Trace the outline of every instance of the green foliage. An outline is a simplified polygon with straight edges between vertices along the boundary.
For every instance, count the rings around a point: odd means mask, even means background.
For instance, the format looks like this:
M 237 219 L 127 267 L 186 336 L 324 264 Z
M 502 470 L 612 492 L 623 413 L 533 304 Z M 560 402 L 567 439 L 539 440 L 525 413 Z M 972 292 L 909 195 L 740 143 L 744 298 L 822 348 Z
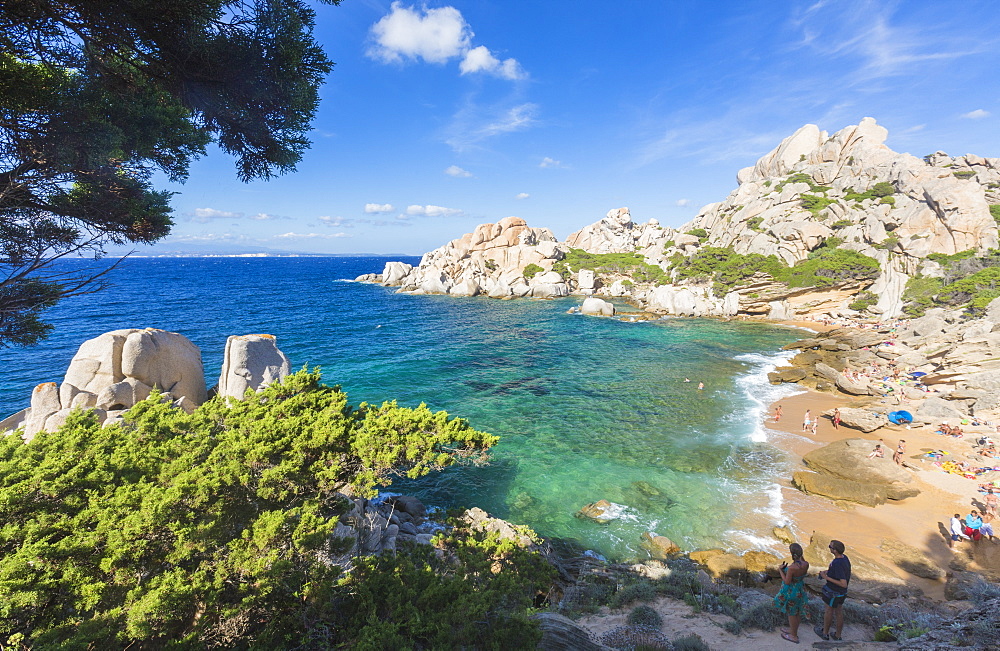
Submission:
M 895 188 L 890 182 L 879 182 L 874 185 L 870 191 L 872 196 L 878 198 L 887 197 L 895 193 Z
M 668 240 L 664 242 L 664 253 L 665 253 L 671 248 L 675 246 L 675 241 L 673 240 Z
M 629 625 L 634 625 L 649 626 L 659 628 L 662 624 L 662 618 L 659 613 L 648 605 L 639 605 L 632 610 L 627 617 L 626 622 Z
M 539 273 L 544 272 L 544 269 L 540 266 L 534 263 L 530 263 L 524 267 L 522 274 L 524 278 L 529 280 L 535 276 Z
M 768 179 L 768 180 L 763 181 L 763 185 L 766 187 L 770 187 L 772 183 L 772 181 Z
M 831 236 L 824 239 L 821 246 L 825 248 L 834 249 L 839 247 L 844 241 L 844 239 L 839 237 Z
M 864 311 L 878 302 L 878 296 L 872 292 L 866 290 L 858 294 L 852 302 L 848 306 L 850 309 L 858 311 Z
M 996 223 L 1000 226 L 1000 204 L 994 204 L 989 206 L 990 214 L 994 219 Z
M 890 233 L 877 247 L 887 250 L 891 250 L 898 244 L 900 240 L 898 236 L 891 234 Z
M 761 233 L 763 229 L 760 228 L 760 225 L 763 221 L 763 217 L 759 216 L 756 216 L 749 219 L 746 223 L 747 227 L 753 230 Z
M 895 197 L 891 196 L 885 196 L 880 199 L 879 203 L 888 205 L 893 206 L 895 205 Z
M 927 256 L 927 259 L 937 262 L 943 266 L 948 266 L 954 262 L 974 257 L 976 254 L 976 249 L 969 249 L 953 254 L 949 255 L 941 253 L 932 253 Z
M 917 275 L 908 280 L 902 296 L 904 303 L 904 312 L 912 317 L 922 316 L 926 310 L 934 306 L 934 297 L 939 293 L 943 283 L 941 279 Z
M 792 287 L 820 287 L 834 284 L 839 281 L 856 280 L 874 280 L 880 272 L 879 263 L 874 259 L 849 249 L 821 247 L 811 253 L 808 259 L 799 262 L 792 267 L 783 269 L 776 279 L 786 282 Z
M 874 639 L 877 642 L 894 642 L 898 639 L 893 626 L 889 625 L 883 625 L 875 632 Z
M 498 269 L 498 264 L 492 259 L 488 259 L 484 262 L 484 266 L 490 271 L 494 271 Z
M 656 598 L 656 591 L 652 582 L 644 579 L 639 579 L 627 583 L 616 592 L 608 604 L 613 608 L 618 608 L 636 602 L 649 602 Z
M 723 296 L 733 288 L 758 273 L 767 274 L 776 278 L 785 266 L 775 255 L 764 256 L 759 254 L 738 254 L 732 248 L 714 247 L 702 247 L 693 256 L 673 261 L 672 270 L 678 279 L 697 278 L 711 279 L 714 283 L 713 290 L 717 296 Z
M 648 264 L 642 255 L 633 253 L 592 254 L 580 249 L 571 249 L 564 258 L 553 265 L 553 270 L 561 274 L 564 278 L 581 269 L 592 269 L 597 275 L 604 274 L 629 275 L 636 282 L 658 285 L 667 284 L 669 279 L 665 272 L 659 266 Z
M 348 487 L 363 497 L 401 472 L 412 478 L 483 453 L 498 439 L 423 405 L 413 410 L 389 403 L 351 407 L 341 389 L 320 384 L 318 372 L 301 371 L 240 402 L 214 398 L 189 415 L 161 401 L 158 392 L 129 410 L 123 424 L 102 428 L 91 415 L 75 411 L 57 433 L 41 433 L 28 445 L 15 436 L 0 438 L 0 589 L 0 640 L 19 634 L 37 648 L 124 648 L 137 643 L 149 648 L 167 645 L 277 648 L 318 635 L 335 647 L 344 633 L 330 628 L 356 593 L 337 591 L 339 568 L 321 559 L 346 551 L 331 544 L 330 534 L 349 505 L 338 492 Z
M 676 638 L 672 641 L 674 651 L 710 651 L 710 647 L 704 642 L 700 636 L 694 633 Z
M 953 172 L 953 175 L 957 178 L 964 180 L 973 178 L 976 174 L 976 172 L 972 170 L 962 170 Z
M 500 541 L 498 534 L 455 528 L 435 542 L 445 553 L 420 545 L 406 545 L 396 554 L 360 558 L 354 571 L 334 591 L 338 629 L 351 635 L 345 642 L 351 648 L 378 649 L 425 648 L 435 649 L 456 648 L 534 648 L 541 637 L 536 625 L 525 617 L 536 595 L 547 592 L 555 575 L 554 568 L 539 554 L 518 548 L 509 541 Z
M 235 158 L 240 180 L 264 179 L 293 169 L 309 145 L 306 135 L 318 105 L 318 89 L 332 65 L 312 37 L 313 11 L 301 0 L 246 2 L 217 1 L 171 3 L 168 8 L 150 2 L 101 3 L 7 2 L 0 6 L 0 217 L 0 277 L 6 278 L 0 297 L 0 346 L 33 344 L 50 329 L 38 319 L 41 312 L 60 298 L 102 289 L 101 272 L 89 269 L 64 275 L 50 270 L 51 263 L 62 256 L 101 255 L 107 246 L 153 243 L 168 234 L 171 226 L 170 192 L 155 190 L 152 181 L 157 173 L 172 182 L 185 181 L 191 162 L 204 154 L 210 142 Z
M 834 222 L 831 226 L 831 228 L 836 229 L 844 228 L 853 225 L 852 221 L 848 219 L 841 219 Z
M 809 185 L 811 190 L 817 187 L 811 176 L 803 172 L 799 172 L 789 176 L 788 178 L 778 183 L 775 187 L 775 192 L 780 193 L 786 185 L 796 183 L 805 183 Z
M 686 232 L 687 235 L 691 235 L 697 237 L 701 243 L 708 239 L 708 233 L 705 229 L 701 228 L 695 228 Z

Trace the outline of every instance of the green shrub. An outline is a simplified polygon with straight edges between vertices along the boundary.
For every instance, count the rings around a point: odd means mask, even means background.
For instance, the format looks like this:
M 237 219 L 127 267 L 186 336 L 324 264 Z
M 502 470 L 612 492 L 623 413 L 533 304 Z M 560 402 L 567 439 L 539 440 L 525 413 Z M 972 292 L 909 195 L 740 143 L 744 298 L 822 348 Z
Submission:
M 710 651 L 710 647 L 704 642 L 700 636 L 694 633 L 677 638 L 675 638 L 672 643 L 675 651 Z
M 21 632 L 33 648 L 219 647 L 226 648 L 334 648 L 360 645 L 360 638 L 425 647 L 446 644 L 445 631 L 470 647 L 488 636 L 500 643 L 538 637 L 524 617 L 535 593 L 551 586 L 551 570 L 541 557 L 501 548 L 496 539 L 474 544 L 454 540 L 442 560 L 428 547 L 406 555 L 359 559 L 347 580 L 323 558 L 347 552 L 351 544 L 331 544 L 332 531 L 350 506 L 339 490 L 367 497 L 402 473 L 413 479 L 466 458 L 480 457 L 498 439 L 442 412 L 399 407 L 394 403 L 349 405 L 344 391 L 321 384 L 319 373 L 302 370 L 238 402 L 216 397 L 189 414 L 161 401 L 159 392 L 128 410 L 122 423 L 103 428 L 90 413 L 74 412 L 57 432 L 40 434 L 28 445 L 16 436 L 0 438 L 0 551 L 0 576 L 6 577 L 0 608 L 0 640 Z M 483 623 L 499 617 L 500 631 Z
M 759 228 L 763 220 L 763 217 L 759 216 L 755 216 L 746 221 L 746 225 L 751 229 L 758 232 L 762 232 L 763 229 Z M 1000 208 L 1000 206 L 997 207 Z
M 564 258 L 553 265 L 553 269 L 565 278 L 582 269 L 591 269 L 599 276 L 603 274 L 630 275 L 634 281 L 642 283 L 650 283 L 656 285 L 661 285 L 669 283 L 670 279 L 661 267 L 647 263 L 642 255 L 634 253 L 622 253 L 592 254 L 580 249 L 571 249 Z
M 820 287 L 834 284 L 839 281 L 854 280 L 874 280 L 880 272 L 878 261 L 872 258 L 848 249 L 822 247 L 812 252 L 808 259 L 799 262 L 791 268 L 786 267 L 775 278 L 788 283 L 790 287 Z
M 904 304 L 904 312 L 912 317 L 918 317 L 923 315 L 925 311 L 934 306 L 934 298 L 939 292 L 943 284 L 941 279 L 918 275 L 910 278 L 907 282 L 902 297 Z
M 895 188 L 890 182 L 879 182 L 874 185 L 870 191 L 872 196 L 877 198 L 890 196 L 896 192 Z
M 607 605 L 613 608 L 619 608 L 635 602 L 648 602 L 656 599 L 656 591 L 654 585 L 648 580 L 644 579 L 640 579 L 628 584 L 619 589 L 609 601 Z
M 943 266 L 947 266 L 954 262 L 974 257 L 976 254 L 976 249 L 970 249 L 949 255 L 940 253 L 932 253 L 927 256 L 927 259 L 937 262 Z
M 1000 204 L 994 204 L 989 206 L 990 214 L 994 219 L 996 223 L 1000 226 Z
M 770 187 L 772 183 L 771 180 L 765 180 L 762 184 L 766 187 Z
M 664 244 L 664 253 L 665 253 L 671 248 L 675 246 L 675 241 L 673 240 L 667 240 Z
M 528 281 L 539 273 L 544 272 L 544 268 L 534 263 L 530 263 L 523 268 L 522 276 Z
M 675 273 L 678 280 L 692 278 L 702 278 L 714 281 L 713 290 L 717 296 L 722 296 L 757 273 L 764 273 L 776 278 L 785 265 L 774 255 L 766 256 L 758 254 L 738 254 L 732 248 L 716 247 L 702 247 L 698 252 L 689 258 L 682 258 L 672 261 L 671 270 Z
M 484 266 L 490 271 L 494 271 L 498 268 L 498 264 L 492 259 L 489 259 L 484 262 Z
M 893 206 L 895 205 L 895 197 L 891 196 L 885 196 L 880 199 L 879 203 L 888 205 Z
M 972 170 L 962 170 L 953 172 L 953 175 L 957 178 L 964 180 L 970 179 L 976 175 L 976 172 Z
M 823 196 L 807 194 L 802 194 L 801 197 L 802 207 L 811 212 L 814 216 L 819 214 L 823 210 L 831 204 L 836 203 L 836 200 Z
M 841 219 L 834 222 L 831 226 L 832 229 L 838 229 L 846 227 L 853 225 L 852 221 L 848 219 Z
M 883 625 L 875 632 L 874 641 L 879 642 L 894 642 L 898 639 L 895 633 L 894 627 L 890 625 Z
M 887 250 L 891 250 L 899 243 L 900 239 L 898 236 L 890 234 L 878 245 L 878 247 Z
M 639 605 L 632 610 L 627 617 L 626 621 L 628 625 L 636 625 L 649 626 L 659 628 L 662 624 L 662 616 L 655 610 L 647 605 Z
M 864 311 L 878 302 L 878 295 L 866 290 L 858 294 L 852 302 L 848 306 L 850 309 L 858 311 Z
M 823 247 L 833 249 L 837 248 L 844 243 L 844 239 L 839 237 L 833 236 L 825 238 L 821 245 Z
M 705 229 L 701 228 L 695 228 L 686 232 L 687 235 L 691 235 L 697 237 L 701 243 L 708 239 L 708 233 Z

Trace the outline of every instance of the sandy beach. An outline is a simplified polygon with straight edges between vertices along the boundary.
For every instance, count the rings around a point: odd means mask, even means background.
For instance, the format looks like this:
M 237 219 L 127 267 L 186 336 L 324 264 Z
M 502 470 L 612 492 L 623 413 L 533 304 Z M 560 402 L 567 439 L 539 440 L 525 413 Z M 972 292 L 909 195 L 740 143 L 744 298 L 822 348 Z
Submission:
M 813 531 L 820 531 L 842 540 L 849 547 L 895 570 L 900 577 L 922 589 L 929 598 L 944 599 L 944 582 L 919 578 L 900 569 L 878 549 L 885 538 L 895 538 L 924 552 L 946 570 L 954 553 L 948 546 L 946 534 L 951 516 L 955 513 L 967 514 L 972 507 L 982 508 L 976 481 L 944 472 L 925 455 L 928 450 L 945 450 L 950 458 L 963 458 L 972 453 L 973 435 L 958 439 L 937 434 L 932 427 L 889 426 L 868 434 L 842 426 L 836 430 L 828 418 L 820 418 L 817 434 L 789 439 L 797 444 L 787 451 L 800 458 L 811 450 L 844 438 L 861 438 L 871 440 L 873 446 L 882 441 L 889 458 L 900 439 L 906 440 L 905 462 L 912 467 L 921 492 L 919 496 L 874 507 L 855 505 L 839 505 L 826 498 L 805 495 L 790 485 L 789 477 L 782 480 L 786 503 L 794 504 L 794 508 L 786 509 L 793 531 L 802 543 L 807 543 Z M 808 408 L 815 416 L 835 407 L 845 407 L 851 404 L 849 398 L 810 391 L 781 401 L 784 416 L 779 423 L 768 422 L 769 428 L 800 434 L 803 415 Z M 969 429 L 986 432 L 986 427 Z

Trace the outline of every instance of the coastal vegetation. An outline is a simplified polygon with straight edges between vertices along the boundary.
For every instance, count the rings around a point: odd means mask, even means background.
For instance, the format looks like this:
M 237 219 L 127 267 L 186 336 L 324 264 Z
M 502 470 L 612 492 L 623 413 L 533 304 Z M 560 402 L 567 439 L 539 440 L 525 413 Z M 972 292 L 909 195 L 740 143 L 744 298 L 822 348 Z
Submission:
M 641 254 L 633 253 L 617 253 L 599 254 L 589 253 L 581 249 L 571 248 L 564 258 L 553 265 L 553 270 L 559 273 L 565 278 L 582 269 L 592 270 L 599 274 L 609 274 L 630 275 L 633 281 L 658 285 L 670 283 L 669 277 L 663 269 L 657 265 L 649 264 Z
M 722 296 L 752 279 L 755 275 L 764 274 L 791 287 L 821 287 L 850 280 L 873 280 L 879 273 L 878 261 L 851 250 L 836 247 L 836 241 L 832 246 L 823 246 L 810 253 L 808 258 L 790 267 L 786 265 L 775 255 L 764 256 L 760 254 L 740 254 L 727 247 L 702 247 L 690 259 L 678 254 L 671 259 L 671 270 L 678 280 L 692 278 L 702 278 L 713 282 L 713 292 L 718 296 Z
M 994 298 L 1000 297 L 1000 249 L 991 249 L 986 255 L 976 256 L 974 250 L 963 251 L 952 255 L 932 254 L 927 257 L 940 265 L 940 272 L 932 276 L 917 274 L 909 279 L 903 293 L 904 311 L 909 315 L 915 317 L 923 315 L 926 310 L 934 307 L 965 308 L 972 314 L 980 313 Z
M 90 413 L 75 412 L 58 432 L 40 434 L 28 445 L 16 435 L 0 438 L 0 576 L 0 639 L 14 648 L 124 648 L 138 642 L 145 648 L 166 645 L 236 648 L 328 647 L 404 639 L 419 646 L 438 647 L 449 641 L 495 640 L 494 647 L 538 635 L 523 617 L 537 590 L 547 589 L 552 568 L 495 536 L 455 529 L 438 539 L 437 550 L 403 546 L 398 556 L 353 559 L 352 573 L 334 560 L 349 551 L 355 539 L 330 537 L 353 506 L 343 493 L 367 497 L 399 475 L 417 477 L 455 463 L 478 461 L 498 439 L 442 412 L 399 407 L 395 403 L 350 405 L 340 388 L 321 385 L 319 373 L 303 370 L 239 402 L 212 399 L 189 415 L 154 395 L 129 410 L 123 423 L 103 428 Z M 513 565 L 519 570 L 493 572 Z
M 306 137 L 318 105 L 318 88 L 332 65 L 312 36 L 314 12 L 302 0 L 243 2 L 216 0 L 178 4 L 170 11 L 149 3 L 5 3 L 0 11 L 0 158 L 0 249 L 0 346 L 34 345 L 52 329 L 40 315 L 62 298 L 104 289 L 106 269 L 52 270 L 52 263 L 62 257 L 84 255 L 100 258 L 108 245 L 151 244 L 167 235 L 171 227 L 170 192 L 155 189 L 151 180 L 158 174 L 173 182 L 185 181 L 190 164 L 212 143 L 236 159 L 237 176 L 244 182 L 292 171 L 310 143 Z
M 526 279 L 530 279 L 535 277 L 539 273 L 543 272 L 545 270 L 540 266 L 534 263 L 530 263 L 523 268 L 522 276 Z

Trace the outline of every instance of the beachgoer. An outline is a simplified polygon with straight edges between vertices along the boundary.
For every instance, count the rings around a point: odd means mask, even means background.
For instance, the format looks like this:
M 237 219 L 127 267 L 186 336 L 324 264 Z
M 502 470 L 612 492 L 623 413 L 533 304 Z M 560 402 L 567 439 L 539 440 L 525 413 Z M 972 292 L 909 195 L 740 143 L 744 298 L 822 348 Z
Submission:
M 997 511 L 998 503 L 1000 503 L 1000 498 L 995 494 L 993 489 L 989 488 L 984 499 L 986 506 L 986 512 L 990 514 L 994 517 L 998 515 Z
M 832 419 L 833 425 L 835 429 L 839 429 L 839 425 L 841 421 L 841 416 L 839 408 L 835 408 L 834 413 Z
M 950 528 L 951 536 L 949 542 L 949 547 L 954 549 L 954 543 L 963 540 L 968 540 L 971 538 L 965 534 L 963 530 L 963 525 L 960 514 L 956 513 L 951 519 L 950 524 Z
M 684 378 L 684 382 L 690 382 L 690 379 L 688 378 Z
M 703 390 L 705 387 L 704 383 L 703 382 L 699 382 L 698 387 L 699 390 Z
M 845 546 L 840 540 L 831 540 L 829 550 L 835 555 L 828 570 L 819 572 L 819 579 L 827 581 L 822 590 L 822 598 L 825 606 L 823 626 L 815 625 L 813 630 L 822 640 L 842 640 L 843 620 L 843 607 L 851 575 L 851 564 L 849 558 L 844 554 Z M 830 630 L 835 619 L 836 625 L 836 632 L 832 634 Z
M 969 515 L 965 518 L 963 530 L 963 533 L 974 541 L 979 541 L 982 536 L 981 528 L 983 524 L 983 521 L 976 510 L 972 510 Z
M 780 421 L 780 419 L 782 415 L 782 407 L 780 404 L 775 407 L 774 420 L 776 422 Z
M 905 452 L 905 440 L 900 440 L 895 451 L 893 455 L 893 461 L 898 465 L 902 465 L 902 456 Z
M 818 425 L 818 419 L 814 419 L 812 422 L 811 427 L 811 434 L 816 437 Z
M 868 456 L 869 459 L 876 458 L 884 458 L 884 451 L 881 445 L 877 444 L 876 445 L 872 452 Z
M 780 566 L 779 570 L 783 583 L 779 593 L 774 598 L 774 605 L 788 617 L 788 628 L 780 630 L 782 638 L 791 642 L 798 643 L 798 629 L 809 598 L 804 586 L 804 580 L 810 564 L 804 560 L 802 547 L 797 543 L 793 543 L 788 547 L 792 560 L 791 566 L 784 562 Z
M 805 431 L 809 429 L 811 421 L 811 410 L 807 409 L 804 415 L 803 425 L 802 430 Z
M 983 523 L 980 529 L 982 534 L 987 536 L 992 543 L 994 536 L 994 532 L 992 522 L 994 520 L 994 516 L 987 512 L 981 515 Z

